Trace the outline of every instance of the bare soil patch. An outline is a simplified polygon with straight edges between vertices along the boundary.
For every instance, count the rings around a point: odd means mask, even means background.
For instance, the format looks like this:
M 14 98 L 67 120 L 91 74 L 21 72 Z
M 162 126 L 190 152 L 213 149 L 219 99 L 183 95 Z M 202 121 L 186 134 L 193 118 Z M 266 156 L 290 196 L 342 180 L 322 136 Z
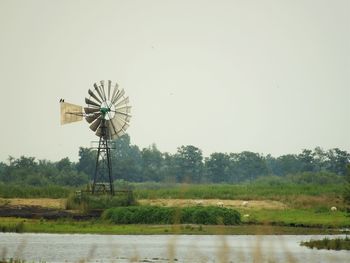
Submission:
M 41 219 L 39 218 L 49 219 L 70 218 L 80 220 L 84 220 L 93 218 L 97 218 L 101 215 L 101 211 L 91 211 L 88 213 L 82 213 L 78 211 L 70 210 L 65 210 L 65 199 L 51 199 L 47 198 L 29 199 L 20 199 L 16 198 L 10 199 L 4 199 L 0 198 L 0 217 L 15 217 L 24 218 Z
M 6 199 L 2 199 L 1 197 L 0 202 L 0 207 L 6 205 L 6 206 L 15 207 L 33 206 L 46 208 L 59 209 L 64 209 L 65 207 L 65 199 L 58 199 L 44 198 L 26 199 L 14 198 Z
M 287 205 L 279 201 L 267 200 L 248 200 L 250 201 L 242 200 L 232 200 L 210 199 L 142 199 L 138 201 L 139 203 L 145 205 L 170 206 L 168 207 L 175 206 L 181 207 L 188 206 L 194 206 L 198 205 L 209 206 L 221 206 L 229 208 L 235 208 L 268 209 L 284 209 L 288 207 Z

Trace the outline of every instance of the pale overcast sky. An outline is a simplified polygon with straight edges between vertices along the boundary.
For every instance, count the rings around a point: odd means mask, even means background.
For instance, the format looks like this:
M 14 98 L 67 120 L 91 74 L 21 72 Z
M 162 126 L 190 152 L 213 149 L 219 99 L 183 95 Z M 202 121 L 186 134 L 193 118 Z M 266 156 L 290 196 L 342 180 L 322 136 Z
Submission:
M 5 161 L 9 155 L 16 157 L 24 155 L 55 161 L 67 156 L 77 161 L 79 146 L 88 147 L 96 138 L 85 121 L 63 126 L 59 124 L 59 99 L 83 105 L 87 91 L 95 81 L 111 79 L 118 82 L 130 97 L 133 118 L 129 130 L 132 142 L 143 148 L 155 143 L 161 151 L 175 152 L 178 146 L 190 144 L 201 148 L 206 157 L 213 152 L 238 152 L 247 150 L 276 156 L 287 153 L 298 153 L 304 148 L 322 147 L 326 149 L 337 147 L 350 152 L 350 0 L 258 0 L 254 1 L 154 0 L 97 1 L 0 0 L 0 68 L 1 112 L 0 161 Z

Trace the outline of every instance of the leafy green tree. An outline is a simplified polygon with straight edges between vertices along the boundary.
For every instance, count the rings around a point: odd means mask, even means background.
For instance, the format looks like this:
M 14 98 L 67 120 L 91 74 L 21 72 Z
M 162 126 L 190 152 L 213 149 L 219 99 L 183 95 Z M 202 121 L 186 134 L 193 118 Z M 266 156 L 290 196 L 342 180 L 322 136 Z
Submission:
M 346 167 L 346 180 L 347 182 L 345 186 L 344 195 L 344 200 L 348 207 L 348 211 L 350 214 L 350 165 L 349 163 Z
M 79 150 L 79 160 L 76 166 L 78 172 L 82 172 L 88 175 L 90 179 L 91 180 L 92 180 L 95 172 L 96 158 L 97 155 L 96 150 L 88 148 L 80 147 Z
M 201 181 L 201 176 L 203 172 L 203 160 L 202 151 L 197 147 L 190 145 L 182 146 L 177 149 L 177 152 L 174 157 L 174 161 L 176 177 L 177 182 L 197 183 Z
M 257 153 L 246 151 L 244 151 L 238 154 L 230 154 L 232 165 L 231 169 L 232 173 L 231 175 L 236 177 L 234 181 L 241 181 L 248 180 L 252 181 L 259 176 L 267 175 L 268 171 L 265 161 L 263 157 Z
M 150 147 L 142 149 L 141 153 L 142 161 L 142 180 L 147 181 L 161 181 L 165 178 L 162 178 L 163 155 L 157 148 L 155 144 L 154 144 Z
M 55 184 L 59 185 L 74 186 L 79 186 L 87 184 L 89 180 L 88 176 L 86 174 L 72 170 L 61 170 L 56 177 Z
M 315 155 L 312 150 L 307 149 L 303 149 L 301 154 L 297 155 L 299 156 L 297 157 L 300 162 L 300 168 L 302 172 L 311 172 L 315 170 L 314 163 L 314 155 Z
M 36 167 L 37 169 L 37 164 L 35 160 L 35 157 L 31 157 L 21 156 L 20 157 L 19 159 L 14 159 L 12 163 L 11 161 L 11 165 L 17 168 L 22 168 L 34 170 Z
M 62 159 L 56 163 L 56 166 L 59 171 L 69 171 L 73 169 L 72 162 L 68 159 L 70 158 L 66 157 Z
M 335 149 L 330 149 L 327 153 L 328 160 L 329 164 L 327 168 L 328 168 L 328 171 L 330 171 L 340 175 L 345 175 L 346 173 L 346 167 L 350 162 L 350 154 L 337 148 L 333 148 Z
M 223 182 L 227 182 L 229 178 L 230 157 L 228 154 L 222 153 L 214 153 L 210 155 L 210 157 L 205 159 L 205 166 L 206 174 L 208 181 L 216 183 Z
M 0 181 L 3 181 L 5 179 L 7 166 L 5 163 L 1 162 L 0 163 Z
M 119 179 L 117 180 L 123 179 L 129 181 L 133 181 L 137 182 L 142 181 L 141 171 L 142 169 L 142 158 L 141 153 L 137 145 L 131 145 L 129 136 L 130 135 L 126 134 L 116 140 L 115 143 L 115 149 L 111 150 L 111 155 L 113 166 L 113 176 L 114 180 Z
M 281 175 L 294 174 L 300 172 L 302 168 L 302 165 L 297 156 L 293 154 L 286 154 L 288 155 L 283 155 L 277 158 L 278 164 L 277 175 Z
M 314 150 L 314 171 L 317 172 L 324 171 L 328 171 L 329 165 L 327 153 L 320 147 L 316 147 Z

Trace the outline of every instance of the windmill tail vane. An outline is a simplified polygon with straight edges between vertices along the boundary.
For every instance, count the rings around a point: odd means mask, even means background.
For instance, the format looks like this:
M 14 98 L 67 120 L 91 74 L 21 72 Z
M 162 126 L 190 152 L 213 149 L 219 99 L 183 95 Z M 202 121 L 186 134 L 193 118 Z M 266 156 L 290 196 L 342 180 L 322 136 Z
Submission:
M 125 96 L 125 91 L 119 88 L 118 84 L 108 80 L 106 84 L 103 80 L 98 83 L 94 83 L 93 88 L 88 90 L 89 97 L 85 97 L 86 107 L 65 102 L 64 99 L 60 99 L 60 115 L 61 125 L 67 124 L 80 121 L 84 119 L 90 124 L 89 128 L 99 137 L 99 145 L 97 149 L 97 156 L 92 188 L 92 194 L 103 191 L 107 191 L 114 196 L 110 147 L 107 141 L 117 139 L 126 133 L 131 117 L 131 106 L 129 106 L 129 97 Z M 106 172 L 108 175 L 108 183 L 102 182 L 106 177 Z

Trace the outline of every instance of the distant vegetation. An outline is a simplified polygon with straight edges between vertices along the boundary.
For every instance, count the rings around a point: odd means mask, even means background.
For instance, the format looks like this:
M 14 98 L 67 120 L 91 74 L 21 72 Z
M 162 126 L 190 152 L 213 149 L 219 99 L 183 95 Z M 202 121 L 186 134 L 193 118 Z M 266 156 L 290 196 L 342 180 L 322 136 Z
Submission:
M 18 183 L 19 184 L 12 183 L 10 184 L 0 183 L 0 197 L 5 198 L 62 198 L 66 198 L 71 193 L 75 191 L 75 188 L 64 186 L 50 185 L 44 186 L 46 187 L 41 186 L 37 186 L 25 185 Z
M 350 164 L 348 165 L 347 166 L 346 181 L 344 189 L 344 200 L 347 206 L 349 213 L 350 211 Z
M 227 184 L 185 185 L 160 186 L 152 188 L 147 188 L 148 184 L 134 184 L 135 189 L 134 194 L 137 199 L 171 198 L 190 199 L 211 199 L 215 198 L 222 199 L 243 199 L 247 200 L 254 199 L 263 199 L 280 200 L 282 196 L 285 198 L 303 195 L 314 196 L 322 195 L 336 197 L 341 197 L 342 187 L 341 185 L 320 185 L 314 184 L 302 185 L 290 184 L 286 183 L 275 185 L 263 184 L 259 182 L 254 182 L 251 184 L 241 184 L 231 185 Z
M 207 206 L 209 207 L 185 207 L 181 208 L 171 207 L 143 206 L 135 206 L 133 207 L 121 207 L 108 209 L 103 213 L 102 218 L 110 221 L 116 224 L 193 224 L 216 225 L 235 225 L 240 223 L 241 219 L 240 214 L 235 210 L 226 208 Z
M 138 146 L 130 144 L 130 137 L 126 135 L 116 141 L 116 148 L 112 150 L 113 175 L 115 179 L 131 182 L 193 183 L 223 183 L 234 184 L 259 180 L 264 184 L 277 185 L 286 183 L 301 184 L 345 184 L 346 165 L 350 163 L 350 153 L 336 148 L 325 151 L 318 147 L 313 150 L 304 149 L 300 154 L 288 154 L 277 157 L 246 151 L 239 153 L 212 153 L 209 157 L 204 158 L 200 149 L 192 145 L 180 146 L 175 154 L 163 153 L 159 151 L 155 145 L 141 150 Z M 46 186 L 51 185 L 75 187 L 81 186 L 89 182 L 93 176 L 96 155 L 96 151 L 86 148 L 79 148 L 79 161 L 75 163 L 66 158 L 56 162 L 45 160 L 37 160 L 33 157 L 22 156 L 18 158 L 10 157 L 7 163 L 0 162 L 0 185 L 6 185 Z

